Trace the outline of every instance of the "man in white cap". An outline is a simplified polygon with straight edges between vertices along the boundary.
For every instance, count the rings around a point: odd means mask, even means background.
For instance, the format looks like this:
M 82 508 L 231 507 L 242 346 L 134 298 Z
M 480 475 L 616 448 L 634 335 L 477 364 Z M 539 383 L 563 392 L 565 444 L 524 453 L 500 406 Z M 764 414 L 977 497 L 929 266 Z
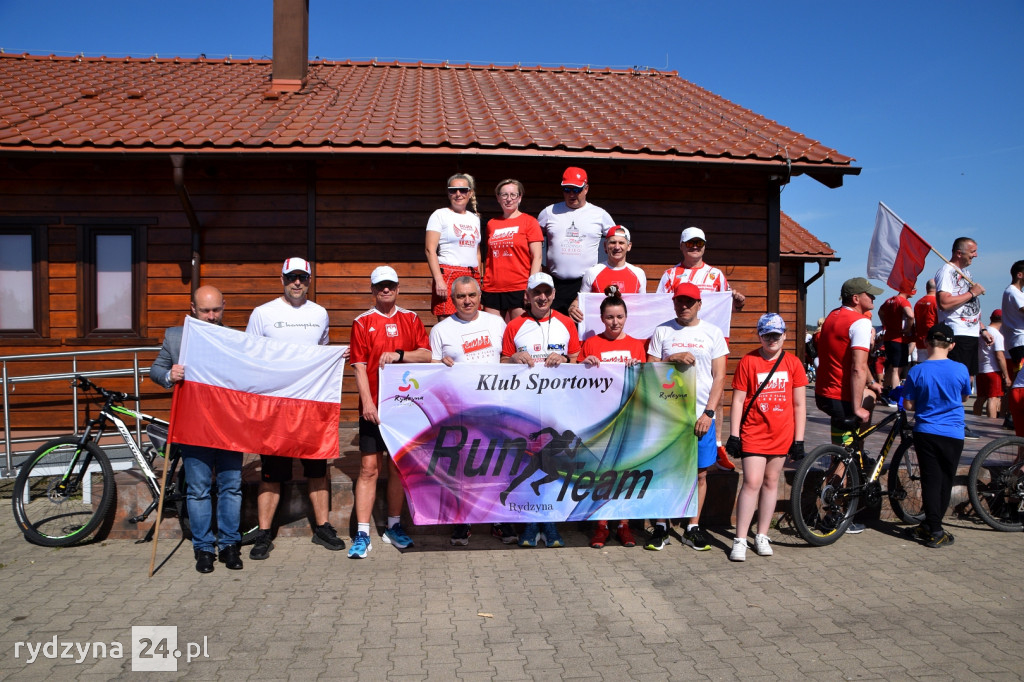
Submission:
M 564 201 L 547 207 L 538 215 L 538 222 L 545 235 L 546 243 L 546 270 L 552 277 L 556 294 L 552 307 L 563 314 L 570 314 L 584 275 L 588 268 L 598 263 L 600 242 L 607 230 L 616 224 L 607 211 L 586 201 L 589 188 L 587 173 L 579 167 L 569 167 L 563 174 L 561 185 Z
M 502 341 L 506 324 L 500 316 L 480 311 L 481 291 L 477 280 L 469 276 L 461 276 L 453 281 L 450 294 L 456 313 L 436 324 L 431 330 L 429 335 L 432 362 L 440 362 L 450 367 L 457 363 L 488 364 L 500 362 Z M 517 543 L 518 539 L 511 524 L 492 524 L 492 534 L 506 544 Z M 457 524 L 449 541 L 456 546 L 468 545 L 471 529 L 469 524 Z
M 393 363 L 428 363 L 431 358 L 430 344 L 424 327 L 417 314 L 397 306 L 399 280 L 396 271 L 388 266 L 379 266 L 371 272 L 370 280 L 375 306 L 354 319 L 351 336 L 351 362 L 359 394 L 359 446 L 362 457 L 360 470 L 355 489 L 355 504 L 357 531 L 348 553 L 349 558 L 365 558 L 372 548 L 369 530 L 378 477 L 386 447 L 379 430 L 380 418 L 377 410 L 378 396 L 378 370 L 380 366 Z M 387 506 L 388 518 L 383 540 L 401 550 L 414 543 L 401 526 L 400 517 L 405 498 L 400 476 L 392 459 L 388 458 Z
M 557 294 L 552 277 L 548 273 L 541 272 L 531 275 L 527 282 L 526 297 L 527 307 L 523 314 L 509 323 L 505 330 L 502 346 L 502 362 L 525 364 L 531 367 L 542 361 L 545 367 L 556 367 L 565 362 L 575 362 L 581 349 L 575 325 L 569 317 L 551 308 Z M 542 535 L 547 547 L 563 547 L 564 543 L 554 523 L 546 522 L 541 524 L 529 522 L 520 536 L 520 546 L 536 547 Z M 532 441 L 553 430 L 549 427 L 530 435 Z M 558 450 L 557 444 L 553 441 L 544 446 Z
M 733 299 L 733 311 L 739 311 L 744 307 L 745 295 L 731 288 L 721 270 L 706 264 L 703 260 L 707 241 L 703 230 L 692 225 L 682 231 L 679 245 L 683 260 L 675 266 L 666 270 L 659 282 L 656 292 L 673 293 L 680 283 L 689 283 L 694 285 L 702 292 L 718 292 L 731 291 Z M 735 470 L 734 465 L 730 461 L 720 440 L 717 444 L 717 467 L 726 470 Z M 715 407 L 721 413 L 721 403 Z
M 246 333 L 298 344 L 325 345 L 329 344 L 329 319 L 326 309 L 308 299 L 312 268 L 309 262 L 301 258 L 290 258 L 285 260 L 282 267 L 281 282 L 284 288 L 283 295 L 254 309 L 247 324 Z M 281 484 L 291 480 L 293 458 L 261 454 L 261 476 L 257 504 L 259 529 L 249 558 L 256 560 L 267 559 L 273 547 L 271 540 L 271 527 L 280 498 Z M 329 488 L 327 480 L 327 460 L 301 459 L 304 475 L 307 479 L 308 491 L 316 525 L 311 541 L 333 551 L 344 549 L 345 544 L 328 521 L 329 503 Z

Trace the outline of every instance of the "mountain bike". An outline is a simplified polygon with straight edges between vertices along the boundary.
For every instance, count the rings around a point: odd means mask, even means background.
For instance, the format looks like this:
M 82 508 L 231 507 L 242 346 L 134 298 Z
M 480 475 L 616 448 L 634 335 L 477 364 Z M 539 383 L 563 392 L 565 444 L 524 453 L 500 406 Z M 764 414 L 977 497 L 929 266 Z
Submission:
M 971 502 L 976 512 L 988 525 L 997 530 L 1007 532 L 1024 531 L 1024 438 L 1016 436 L 1006 436 L 997 439 L 983 447 L 974 458 L 968 477 L 968 491 Z
M 802 460 L 795 471 L 791 493 L 791 514 L 799 535 L 810 544 L 820 546 L 832 544 L 846 532 L 862 502 L 870 506 L 880 505 L 883 495 L 887 495 L 893 511 L 904 523 L 920 523 L 924 518 L 921 494 L 920 468 L 908 419 L 900 398 L 897 411 L 876 424 L 857 429 L 854 419 L 848 420 L 847 428 L 853 431 L 853 442 L 846 446 L 830 444 L 819 446 Z M 864 440 L 883 427 L 892 424 L 877 460 L 872 460 L 864 450 Z M 881 478 L 888 455 L 899 440 L 888 469 L 887 491 L 881 489 Z
M 61 437 L 45 443 L 22 463 L 13 489 L 12 500 L 15 520 L 28 541 L 45 546 L 69 546 L 85 540 L 98 528 L 107 516 L 116 497 L 114 471 L 107 453 L 98 445 L 106 429 L 113 423 L 141 471 L 152 496 L 150 504 L 139 514 L 129 519 L 133 525 L 144 521 L 157 507 L 161 482 L 151 466 L 157 458 L 165 456 L 168 422 L 127 408 L 122 403 L 128 400 L 138 400 L 137 396 L 107 390 L 77 374 L 71 384 L 83 391 L 93 391 L 105 400 L 98 416 L 89 420 L 81 435 Z M 180 457 L 176 448 L 172 448 L 165 494 L 165 507 L 176 511 L 185 537 L 190 537 L 185 499 L 183 470 L 175 477 Z M 122 417 L 132 418 L 147 425 L 146 430 L 150 444 L 143 448 L 133 438 Z M 155 526 L 140 543 L 151 539 Z

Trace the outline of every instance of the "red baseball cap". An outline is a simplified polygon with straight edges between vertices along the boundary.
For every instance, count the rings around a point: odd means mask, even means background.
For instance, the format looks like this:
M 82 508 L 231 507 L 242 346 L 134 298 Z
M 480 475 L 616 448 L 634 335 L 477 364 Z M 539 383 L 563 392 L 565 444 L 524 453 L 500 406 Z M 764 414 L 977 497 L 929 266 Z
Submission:
M 673 298 L 684 296 L 696 300 L 701 300 L 701 291 L 697 286 L 689 282 L 681 282 L 674 287 L 673 294 Z
M 577 167 L 568 167 L 563 174 L 561 185 L 564 186 L 570 186 L 582 188 L 586 185 L 588 180 L 586 172 L 582 169 Z

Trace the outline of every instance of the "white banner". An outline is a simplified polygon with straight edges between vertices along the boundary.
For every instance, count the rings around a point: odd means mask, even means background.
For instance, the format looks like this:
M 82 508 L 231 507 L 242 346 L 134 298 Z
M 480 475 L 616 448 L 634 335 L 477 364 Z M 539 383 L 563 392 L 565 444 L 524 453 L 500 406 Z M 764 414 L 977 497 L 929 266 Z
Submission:
M 671 293 L 653 293 L 651 294 L 624 294 L 622 297 L 627 306 L 627 318 L 625 330 L 628 335 L 638 339 L 647 339 L 652 336 L 656 327 L 665 322 L 676 318 Z M 732 292 L 702 292 L 702 305 L 699 318 L 718 327 L 727 339 L 730 335 L 732 304 Z M 604 331 L 605 327 L 600 318 L 600 306 L 606 295 L 598 293 L 579 294 L 580 307 L 585 316 L 579 327 L 580 341 Z

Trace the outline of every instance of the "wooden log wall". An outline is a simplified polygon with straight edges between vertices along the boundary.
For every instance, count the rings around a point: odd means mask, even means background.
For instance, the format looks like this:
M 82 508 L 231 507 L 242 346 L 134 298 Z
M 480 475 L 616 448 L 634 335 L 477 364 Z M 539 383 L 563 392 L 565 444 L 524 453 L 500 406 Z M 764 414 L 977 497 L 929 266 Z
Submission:
M 734 315 L 729 372 L 744 353 L 756 347 L 755 321 L 767 308 L 768 198 L 773 190 L 762 173 L 725 166 L 694 169 L 680 164 L 485 155 L 379 154 L 338 154 L 328 158 L 191 156 L 186 159 L 185 183 L 202 226 L 201 281 L 221 288 L 227 300 L 226 325 L 243 329 L 252 308 L 280 294 L 280 262 L 290 256 L 308 257 L 316 264 L 311 297 L 330 311 L 332 343 L 348 343 L 352 319 L 372 305 L 367 275 L 383 262 L 394 266 L 403 280 L 399 304 L 419 313 L 428 328 L 435 322 L 429 312 L 429 276 L 423 253 L 424 226 L 432 211 L 447 204 L 445 182 L 452 172 L 474 174 L 482 221 L 501 216 L 493 193 L 497 181 L 514 176 L 526 185 L 521 210 L 535 216 L 547 205 L 560 201 L 559 180 L 566 165 L 581 165 L 590 174 L 589 202 L 599 205 L 632 231 L 634 245 L 629 260 L 645 268 L 652 291 L 664 270 L 680 260 L 678 241 L 681 229 L 692 224 L 703 228 L 709 239 L 706 261 L 722 269 L 731 283 L 748 297 L 744 311 Z M 179 324 L 189 305 L 191 244 L 189 225 L 173 186 L 169 157 L 122 157 L 112 160 L 93 157 L 88 160 L 8 159 L 0 161 L 0 217 L 7 223 L 48 215 L 49 337 L 41 339 L 0 338 L 0 355 L 120 346 L 158 345 L 166 327 Z M 83 219 L 146 223 L 145 325 L 136 339 L 79 339 L 81 254 L 77 252 Z M 22 385 L 12 397 L 17 427 L 41 428 L 71 419 L 54 408 L 68 393 L 41 385 Z M 804 340 L 796 290 L 803 278 L 803 264 L 782 260 L 779 310 L 796 333 L 790 335 L 788 348 L 794 350 Z M 144 409 L 165 415 L 169 406 L 168 392 L 147 382 Z M 10 364 L 11 375 L 66 370 L 67 362 Z M 346 378 L 342 422 L 356 422 L 356 394 L 350 372 Z M 93 361 L 90 368 L 124 366 L 124 358 Z M 105 383 L 128 390 L 126 383 L 112 380 Z

